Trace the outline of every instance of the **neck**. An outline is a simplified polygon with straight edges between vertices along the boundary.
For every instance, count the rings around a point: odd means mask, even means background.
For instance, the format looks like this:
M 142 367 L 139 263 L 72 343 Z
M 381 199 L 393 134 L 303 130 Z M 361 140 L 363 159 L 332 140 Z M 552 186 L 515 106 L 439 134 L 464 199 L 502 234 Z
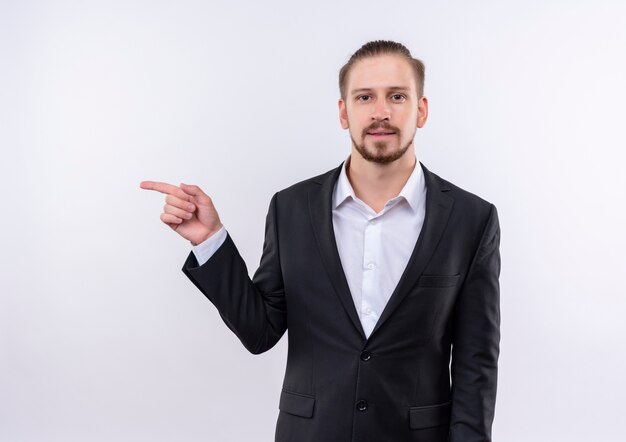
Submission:
M 399 159 L 387 164 L 380 164 L 365 160 L 353 147 L 349 163 L 346 169 L 347 175 L 357 197 L 363 201 L 377 213 L 383 209 L 386 202 L 398 195 L 406 183 L 417 163 L 413 146 Z

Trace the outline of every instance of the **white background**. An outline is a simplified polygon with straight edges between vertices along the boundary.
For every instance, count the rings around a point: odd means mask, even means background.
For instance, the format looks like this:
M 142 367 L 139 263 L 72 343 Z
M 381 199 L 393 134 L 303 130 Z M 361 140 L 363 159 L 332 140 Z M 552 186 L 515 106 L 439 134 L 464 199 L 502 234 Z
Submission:
M 272 441 L 286 355 L 286 338 L 262 356 L 248 354 L 211 305 L 181 272 L 190 244 L 160 222 L 163 195 L 139 189 L 140 180 L 197 183 L 213 197 L 224 222 L 253 273 L 260 257 L 266 209 L 274 191 L 337 166 L 348 155 L 350 143 L 337 118 L 337 71 L 366 40 L 398 39 L 427 64 L 426 93 L 430 100 L 430 120 L 416 137 L 417 156 L 430 170 L 497 205 L 500 217 L 502 332 L 498 398 L 493 433 L 495 441 L 623 441 L 625 350 L 625 203 L 626 3 L 619 1 L 455 1 L 449 2 L 295 1 L 0 1 L 1 286 L 0 305 L 0 441 Z

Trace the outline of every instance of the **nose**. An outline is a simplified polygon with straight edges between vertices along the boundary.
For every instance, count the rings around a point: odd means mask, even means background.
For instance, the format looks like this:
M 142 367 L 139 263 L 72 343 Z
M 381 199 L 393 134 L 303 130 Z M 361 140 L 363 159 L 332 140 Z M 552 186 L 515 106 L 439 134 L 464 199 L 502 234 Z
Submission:
M 390 120 L 390 108 L 389 103 L 385 100 L 379 100 L 375 105 L 373 109 L 372 116 L 372 120 L 380 121 L 385 120 Z

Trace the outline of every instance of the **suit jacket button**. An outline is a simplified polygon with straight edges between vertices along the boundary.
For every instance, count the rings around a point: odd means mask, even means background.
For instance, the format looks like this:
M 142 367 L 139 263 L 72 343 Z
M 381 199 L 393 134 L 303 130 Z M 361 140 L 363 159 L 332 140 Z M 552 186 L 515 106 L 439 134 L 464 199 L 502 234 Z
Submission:
M 368 405 L 366 401 L 365 400 L 361 400 L 357 402 L 356 407 L 358 411 L 365 411 L 368 407 Z
M 363 361 L 367 361 L 371 359 L 371 353 L 368 351 L 363 351 L 360 356 L 360 359 Z

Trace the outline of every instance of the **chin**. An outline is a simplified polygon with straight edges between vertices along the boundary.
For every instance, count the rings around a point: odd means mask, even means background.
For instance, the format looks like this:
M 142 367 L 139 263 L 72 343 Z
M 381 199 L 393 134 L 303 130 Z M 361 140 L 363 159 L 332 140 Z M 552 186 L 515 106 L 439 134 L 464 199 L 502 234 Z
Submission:
M 376 141 L 368 140 L 364 142 L 362 138 L 358 144 L 352 137 L 353 146 L 361 156 L 367 161 L 382 165 L 391 163 L 403 157 L 404 155 L 412 144 L 412 141 L 407 143 L 405 147 L 401 147 L 402 145 L 392 140 L 386 141 Z

